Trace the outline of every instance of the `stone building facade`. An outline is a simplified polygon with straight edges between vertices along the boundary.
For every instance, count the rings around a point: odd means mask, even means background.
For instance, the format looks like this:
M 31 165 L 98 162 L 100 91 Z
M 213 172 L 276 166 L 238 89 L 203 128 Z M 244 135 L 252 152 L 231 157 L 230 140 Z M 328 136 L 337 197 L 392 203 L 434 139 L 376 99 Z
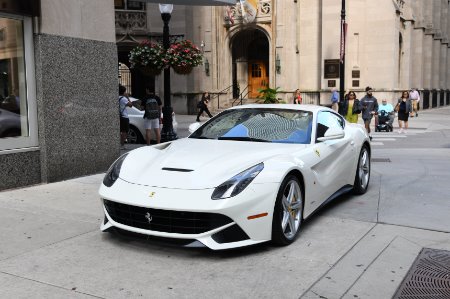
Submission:
M 195 109 L 195 99 L 201 91 L 208 90 L 214 93 L 213 108 L 223 108 L 239 102 L 232 99 L 240 96 L 246 99 L 257 98 L 258 89 L 264 86 L 279 87 L 279 97 L 290 103 L 293 91 L 299 87 L 306 102 L 327 105 L 332 86 L 340 87 L 337 62 L 340 57 L 340 30 L 341 0 L 304 1 L 250 0 L 245 2 L 255 7 L 255 18 L 249 20 L 240 2 L 234 7 L 189 7 L 175 6 L 171 23 L 171 32 L 192 40 L 203 48 L 207 67 L 199 67 L 187 76 L 172 75 L 173 106 L 177 113 L 192 113 Z M 347 36 L 345 74 L 345 89 L 355 91 L 359 97 L 363 97 L 365 86 L 372 86 L 375 96 L 394 102 L 402 90 L 414 87 L 422 91 L 422 105 L 426 108 L 449 104 L 450 73 L 449 42 L 449 0 L 346 0 Z M 157 5 L 148 4 L 145 10 L 147 22 L 147 32 L 154 36 L 162 31 L 162 24 Z M 158 93 L 163 94 L 162 78 L 156 77 L 154 83 Z
M 73 0 L 0 0 L 0 182 L 0 189 L 13 188 L 45 182 L 52 182 L 89 174 L 105 171 L 119 154 L 117 104 L 117 50 L 115 41 L 113 0 L 95 1 Z

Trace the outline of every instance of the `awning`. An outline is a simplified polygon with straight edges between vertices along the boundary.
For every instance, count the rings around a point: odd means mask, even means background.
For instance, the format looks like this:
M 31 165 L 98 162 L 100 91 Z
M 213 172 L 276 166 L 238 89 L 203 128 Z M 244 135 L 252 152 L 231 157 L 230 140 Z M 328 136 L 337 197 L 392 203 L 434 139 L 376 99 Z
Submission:
M 154 3 L 166 4 L 183 5 L 189 6 L 193 5 L 202 6 L 224 6 L 229 5 L 233 6 L 236 4 L 236 0 L 134 0 L 139 2 Z

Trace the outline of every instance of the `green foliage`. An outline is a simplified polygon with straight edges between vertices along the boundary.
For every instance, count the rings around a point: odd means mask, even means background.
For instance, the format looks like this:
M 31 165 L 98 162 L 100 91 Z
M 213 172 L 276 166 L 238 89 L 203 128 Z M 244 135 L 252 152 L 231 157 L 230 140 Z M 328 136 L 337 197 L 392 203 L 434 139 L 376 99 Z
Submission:
M 265 88 L 259 89 L 258 88 L 258 92 L 261 94 L 257 97 L 263 100 L 258 102 L 261 102 L 267 104 L 279 103 L 282 101 L 276 97 L 279 89 L 281 87 L 271 88 L 267 86 Z

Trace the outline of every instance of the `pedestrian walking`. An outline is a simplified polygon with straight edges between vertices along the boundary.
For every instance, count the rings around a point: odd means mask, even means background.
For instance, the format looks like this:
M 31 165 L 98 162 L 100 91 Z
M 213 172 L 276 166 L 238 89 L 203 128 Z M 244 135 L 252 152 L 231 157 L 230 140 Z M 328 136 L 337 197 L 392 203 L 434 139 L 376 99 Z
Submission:
M 359 108 L 359 101 L 356 97 L 356 95 L 354 91 L 350 91 L 344 98 L 345 99 L 341 102 L 340 113 L 348 122 L 353 123 L 357 123 L 358 119 L 358 114 L 362 113 L 361 112 Z
M 120 127 L 120 139 L 121 149 L 125 149 L 125 142 L 128 134 L 129 128 L 129 118 L 128 113 L 126 109 L 126 107 L 132 107 L 132 104 L 128 97 L 125 93 L 126 93 L 126 87 L 122 85 L 119 85 L 119 105 Z
M 398 119 L 399 129 L 398 133 L 407 133 L 408 125 L 408 121 L 410 114 L 412 111 L 412 106 L 410 96 L 408 91 L 403 91 L 400 99 L 398 99 L 398 102 L 394 110 L 398 112 Z
M 302 100 L 301 93 L 299 89 L 297 89 L 294 93 L 293 105 L 294 104 L 302 104 Z
M 199 111 L 197 117 L 196 121 L 199 122 L 200 122 L 200 117 L 204 111 L 205 112 L 206 112 L 211 119 L 213 117 L 208 108 L 208 105 L 210 100 L 210 96 L 208 92 L 204 92 L 202 96 L 201 100 L 198 104 Z
M 416 88 L 412 88 L 410 91 L 409 95 L 412 102 L 412 104 L 413 114 L 410 116 L 413 117 L 414 113 L 416 117 L 418 117 L 418 112 L 420 104 L 419 105 L 420 99 L 420 95 L 417 89 Z
M 366 130 L 368 132 L 370 139 L 372 139 L 370 127 L 371 121 L 374 115 L 377 113 L 378 109 L 378 104 L 377 100 L 372 94 L 373 89 L 369 86 L 367 86 L 365 90 L 366 91 L 366 95 L 361 99 L 360 104 L 360 109 L 362 112 L 362 118 L 363 118 Z
M 333 88 L 332 90 L 331 99 L 332 109 L 337 112 L 338 112 L 339 108 L 339 104 L 338 106 L 339 100 L 339 95 L 336 88 Z
M 144 125 L 146 132 L 146 144 L 149 145 L 151 144 L 151 132 L 153 131 L 155 135 L 156 143 L 159 144 L 161 140 L 160 127 L 162 120 L 161 116 L 162 110 L 161 112 L 162 104 L 161 99 L 157 96 L 151 88 L 147 87 L 146 90 L 147 96 L 146 94 L 146 99 L 142 102 L 142 106 L 144 110 Z

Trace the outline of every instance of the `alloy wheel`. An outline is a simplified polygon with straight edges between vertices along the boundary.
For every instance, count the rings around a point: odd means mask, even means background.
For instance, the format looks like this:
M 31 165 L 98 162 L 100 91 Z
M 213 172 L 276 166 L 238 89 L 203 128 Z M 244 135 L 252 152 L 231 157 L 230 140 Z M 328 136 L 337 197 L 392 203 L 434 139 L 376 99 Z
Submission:
M 359 167 L 358 171 L 359 173 L 359 182 L 362 189 L 366 189 L 369 181 L 370 171 L 370 161 L 369 154 L 366 148 L 363 148 L 362 152 L 360 156 Z
M 282 231 L 284 235 L 287 239 L 293 239 L 296 235 L 302 221 L 303 202 L 301 190 L 299 185 L 296 180 L 290 180 L 286 185 L 283 191 L 282 200 L 282 210 L 281 225 Z

